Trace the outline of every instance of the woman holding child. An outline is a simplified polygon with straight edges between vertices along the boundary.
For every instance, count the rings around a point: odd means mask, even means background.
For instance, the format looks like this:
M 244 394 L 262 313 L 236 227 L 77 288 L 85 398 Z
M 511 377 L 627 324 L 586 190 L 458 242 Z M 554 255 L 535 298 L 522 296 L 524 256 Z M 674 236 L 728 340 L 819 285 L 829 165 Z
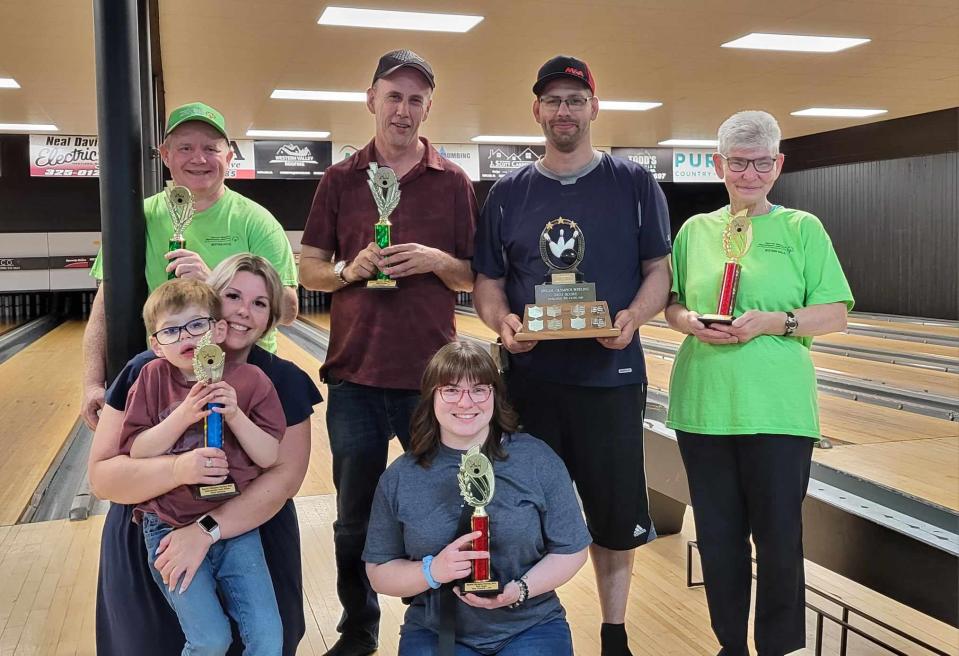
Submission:
M 277 389 L 287 427 L 279 446 L 276 464 L 251 481 L 242 494 L 210 512 L 222 540 L 244 535 L 258 526 L 283 625 L 283 655 L 293 655 L 304 631 L 299 534 L 292 498 L 302 482 L 309 460 L 311 407 L 322 400 L 317 389 L 305 372 L 255 345 L 256 341 L 274 325 L 279 315 L 283 288 L 271 264 L 255 255 L 236 255 L 215 267 L 208 281 L 221 297 L 225 334 L 222 344 L 228 363 L 248 363 L 261 369 Z M 134 507 L 184 485 L 221 483 L 229 470 L 224 451 L 204 447 L 173 455 L 137 459 L 121 454 L 121 431 L 127 394 L 145 364 L 156 356 L 148 351 L 132 359 L 110 389 L 91 450 L 89 476 L 96 496 L 113 501 L 103 531 L 97 605 L 97 646 L 99 655 L 153 654 L 166 656 L 181 651 L 185 641 L 177 618 L 153 579 L 141 528 L 132 522 Z M 170 532 L 161 542 L 155 565 L 165 583 L 183 582 L 182 575 L 196 572 L 214 541 L 196 522 Z M 234 641 L 232 653 L 240 653 L 240 641 Z

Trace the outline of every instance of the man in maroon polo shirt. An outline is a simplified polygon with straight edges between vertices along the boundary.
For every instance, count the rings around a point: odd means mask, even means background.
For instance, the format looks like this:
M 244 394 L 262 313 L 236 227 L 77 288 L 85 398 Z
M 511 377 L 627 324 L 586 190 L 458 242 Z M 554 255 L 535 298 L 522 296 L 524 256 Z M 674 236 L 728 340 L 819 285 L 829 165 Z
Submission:
M 455 336 L 454 314 L 455 292 L 472 290 L 471 256 L 478 209 L 471 181 L 459 167 L 442 157 L 419 133 L 420 124 L 428 118 L 435 81 L 430 64 L 410 50 L 398 50 L 381 56 L 367 96 L 367 107 L 376 119 L 374 140 L 350 158 L 328 168 L 317 190 L 302 240 L 300 279 L 305 288 L 333 292 L 330 343 L 320 376 L 328 383 L 327 423 L 333 460 L 333 478 L 337 491 L 337 519 L 334 524 L 338 595 L 344 610 L 337 629 L 342 635 L 326 656 L 352 656 L 373 653 L 378 643 L 379 608 L 361 560 L 373 494 L 386 464 L 389 439 L 396 435 L 405 449 L 408 445 L 410 416 L 418 400 L 420 379 L 430 357 Z M 373 241 L 373 226 L 379 214 L 367 180 L 371 162 L 393 169 L 399 182 L 401 198 L 392 215 L 392 246 L 380 250 Z M 382 270 L 398 282 L 395 290 L 368 289 L 364 283 Z

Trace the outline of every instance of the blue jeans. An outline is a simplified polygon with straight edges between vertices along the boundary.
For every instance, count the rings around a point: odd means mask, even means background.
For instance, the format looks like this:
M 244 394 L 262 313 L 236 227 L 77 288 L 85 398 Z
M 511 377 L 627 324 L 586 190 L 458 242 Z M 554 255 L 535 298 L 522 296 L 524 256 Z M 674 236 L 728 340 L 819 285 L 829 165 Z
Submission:
M 530 628 L 514 637 L 501 649 L 496 652 L 497 656 L 572 656 L 573 650 L 570 629 L 565 619 L 559 618 Z M 397 656 L 430 656 L 438 653 L 438 634 L 426 629 L 416 629 L 402 633 Z M 482 652 L 477 651 L 457 642 L 455 650 L 456 656 L 482 656 Z
M 161 521 L 155 514 L 145 513 L 142 520 L 142 529 L 152 576 L 177 615 L 186 640 L 182 656 L 223 656 L 233 642 L 229 620 L 220 602 L 221 593 L 227 611 L 237 624 L 245 647 L 244 654 L 250 656 L 280 656 L 283 642 L 282 627 L 272 581 L 266 564 L 258 529 L 213 544 L 198 569 L 188 589 L 181 594 L 178 587 L 171 593 L 155 568 L 155 552 L 163 537 L 172 531 L 173 527 Z
M 337 631 L 371 647 L 377 644 L 380 613 L 376 594 L 370 586 L 362 559 L 373 496 L 380 477 L 386 466 L 389 443 L 395 434 L 405 450 L 409 446 L 411 416 L 419 400 L 419 391 L 378 388 L 336 380 L 331 376 L 328 381 L 327 424 L 333 463 L 333 480 L 337 493 L 337 518 L 333 525 L 337 580 L 337 593 L 343 610 Z

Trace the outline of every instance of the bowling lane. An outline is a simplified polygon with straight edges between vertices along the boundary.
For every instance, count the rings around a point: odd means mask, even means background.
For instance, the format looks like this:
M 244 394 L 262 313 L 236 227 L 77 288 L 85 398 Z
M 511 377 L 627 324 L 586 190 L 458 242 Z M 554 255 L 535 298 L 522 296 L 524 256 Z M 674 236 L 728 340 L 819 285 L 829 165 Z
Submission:
M 82 338 L 85 322 L 72 319 L 63 323 L 22 350 L 0 365 L 0 438 L 0 526 L 16 523 L 29 503 L 34 492 L 66 440 L 79 412 L 82 363 Z

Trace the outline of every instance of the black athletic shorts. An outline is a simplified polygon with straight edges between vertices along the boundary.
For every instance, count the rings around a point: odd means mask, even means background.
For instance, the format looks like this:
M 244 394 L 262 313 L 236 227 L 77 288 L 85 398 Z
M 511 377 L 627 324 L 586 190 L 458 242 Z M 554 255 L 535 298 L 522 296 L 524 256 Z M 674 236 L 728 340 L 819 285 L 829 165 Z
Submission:
M 645 544 L 656 537 L 650 514 L 644 465 L 643 422 L 646 399 L 645 384 L 614 387 L 589 387 L 551 383 L 530 379 L 511 371 L 507 375 L 509 397 L 519 414 L 523 430 L 548 443 L 564 461 L 582 501 L 588 527 L 595 544 L 612 550 L 628 550 Z

